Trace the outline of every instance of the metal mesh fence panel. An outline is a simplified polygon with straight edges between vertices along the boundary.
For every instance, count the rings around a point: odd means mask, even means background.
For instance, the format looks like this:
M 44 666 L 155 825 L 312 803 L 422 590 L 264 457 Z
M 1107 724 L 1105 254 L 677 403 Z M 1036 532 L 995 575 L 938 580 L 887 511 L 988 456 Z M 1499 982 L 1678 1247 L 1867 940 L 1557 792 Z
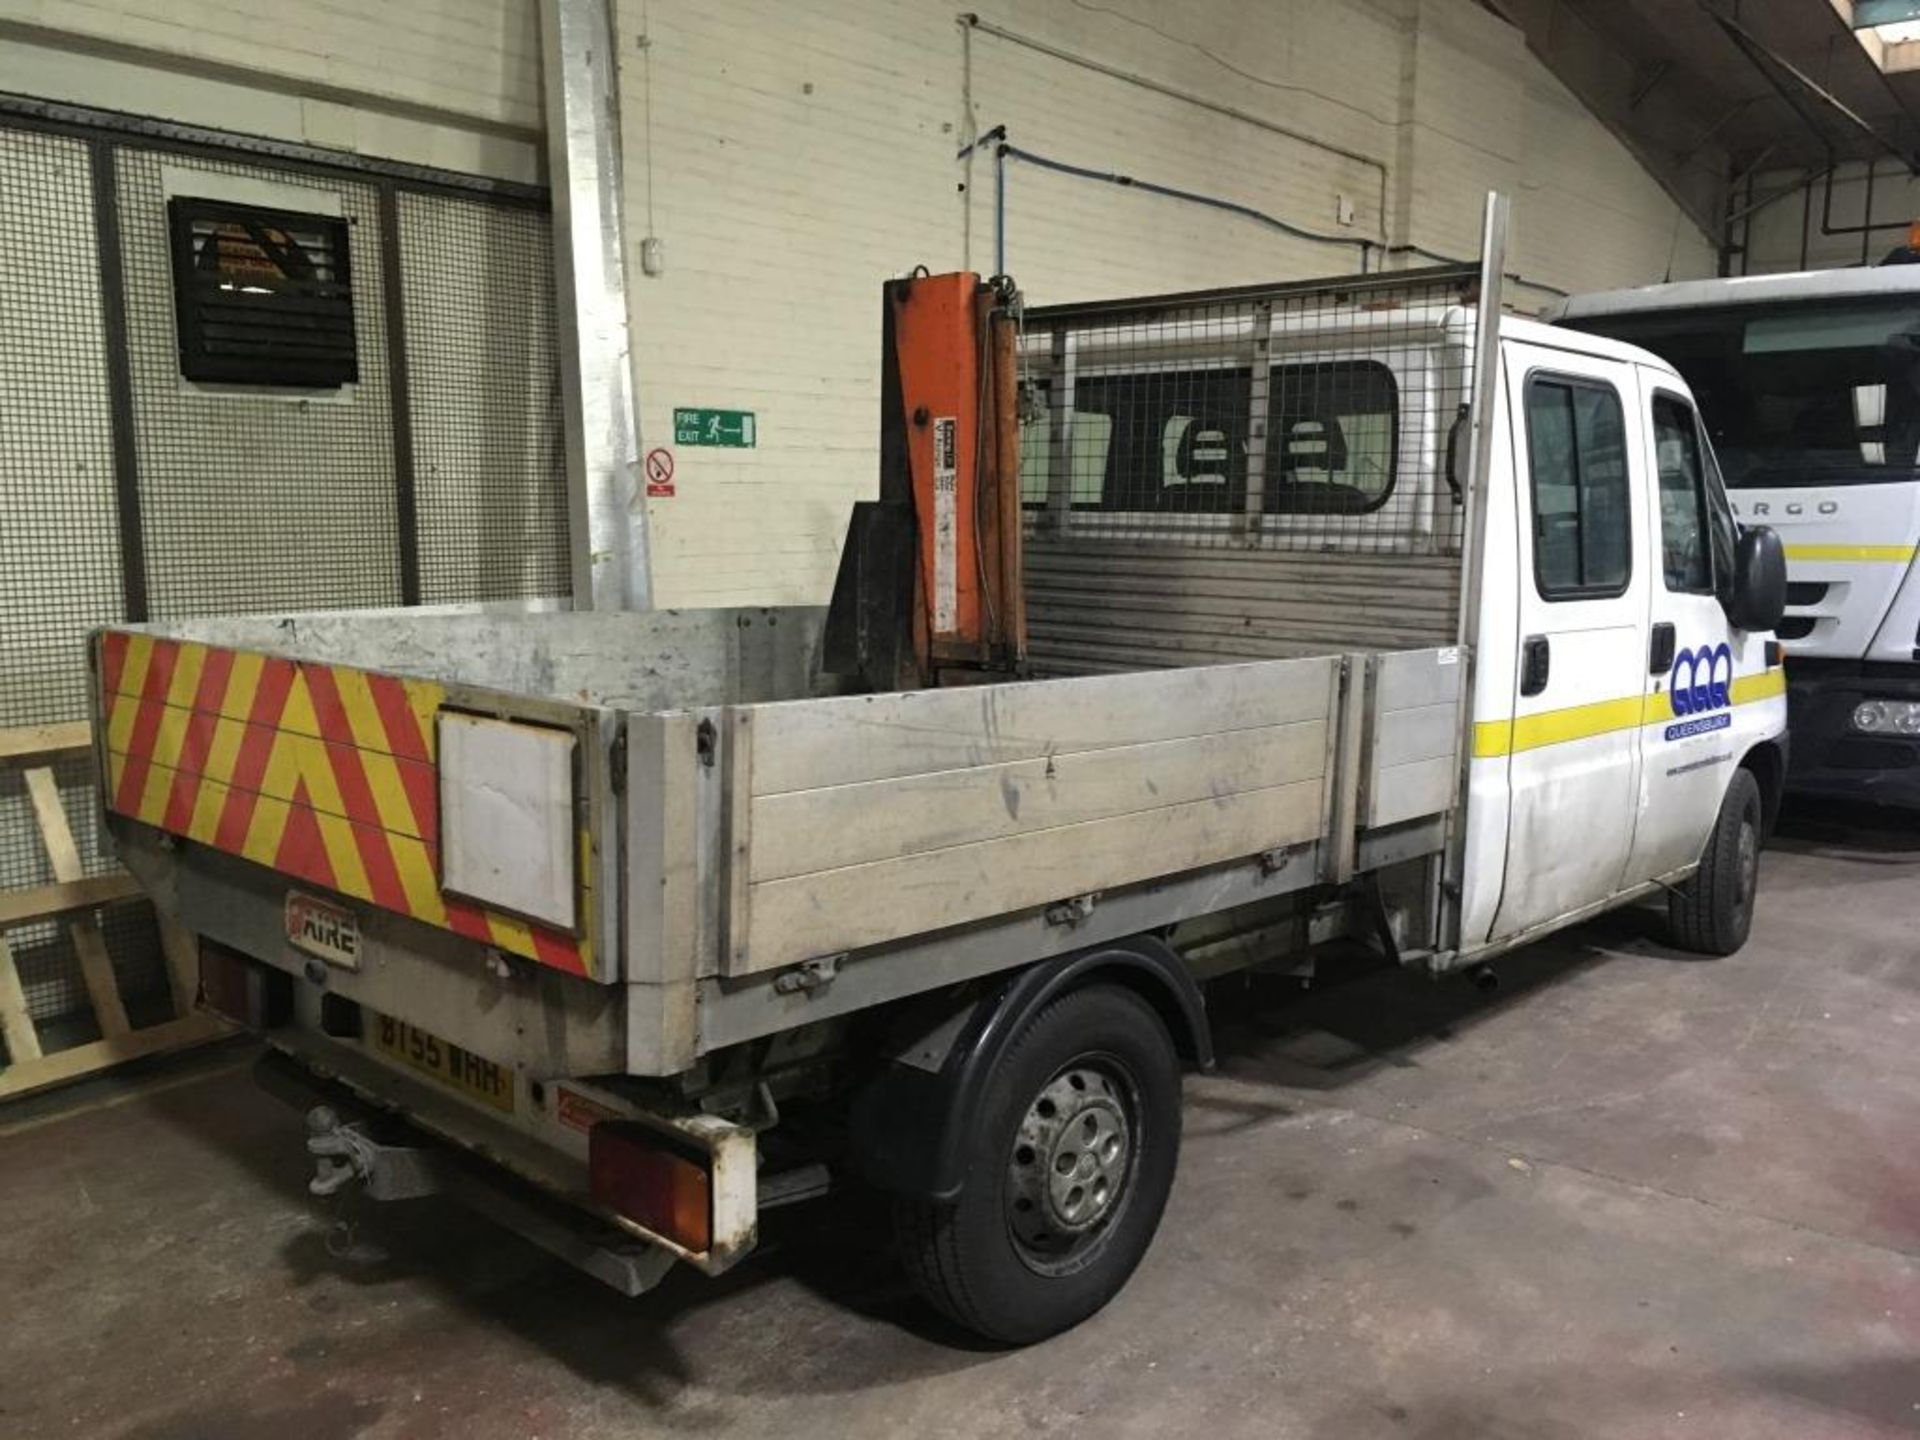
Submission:
M 1448 644 L 1456 621 L 1467 403 L 1471 392 L 1475 270 L 1450 268 L 1029 310 L 1021 339 L 1023 504 L 1027 518 L 1034 659 L 1044 668 L 1062 671 L 1252 658 L 1335 647 Z
M 0 710 L 0 729 L 75 720 L 86 714 L 83 636 L 92 626 L 123 618 L 106 339 L 98 278 L 89 147 L 73 138 L 0 128 L 0 321 L 0 393 L 6 399 L 0 426 Z M 9 931 L 32 1014 L 40 1019 L 84 1004 L 63 928 L 38 923 Z M 53 880 L 20 769 L 0 769 L 0 890 L 44 884 Z M 86 765 L 62 764 L 55 774 L 84 857 L 93 871 L 107 868 L 92 834 L 96 814 Z
M 0 256 L 0 395 L 4 395 L 5 419 L 0 425 L 0 535 L 6 557 L 0 575 L 0 727 L 69 720 L 85 712 L 84 671 L 77 663 L 87 629 L 121 616 L 121 581 L 106 352 L 93 224 L 90 157 L 84 142 L 0 128 Z
M 376 191 L 371 184 L 157 151 L 129 150 L 120 155 L 118 195 L 126 271 L 128 344 L 151 610 L 156 619 L 279 609 L 366 607 L 400 603 L 399 537 Z M 166 202 L 171 195 L 246 198 L 250 186 L 272 186 L 277 207 L 340 212 L 348 221 L 359 375 L 356 385 L 309 394 L 189 383 L 180 376 Z
M 545 214 L 436 195 L 404 193 L 398 197 L 399 234 L 414 460 L 421 596 L 424 602 L 566 596 L 570 589 L 566 491 L 554 316 L 550 225 Z
M 548 215 L 528 198 L 470 198 L 375 176 L 207 152 L 207 146 L 0 122 L 0 393 L 7 398 L 0 447 L 0 729 L 86 718 L 85 633 L 126 618 L 130 567 L 143 561 L 149 613 L 159 619 L 265 610 L 381 606 L 403 601 L 403 553 L 417 542 L 421 600 L 435 602 L 566 595 L 569 567 Z M 192 384 L 180 375 L 167 201 L 184 195 L 340 215 L 348 224 L 359 379 L 336 392 Z M 90 1011 L 64 924 L 49 922 L 7 931 L 32 1014 L 60 1045 L 90 1038 Z M 98 911 L 129 1010 L 160 1019 L 168 991 L 151 907 L 132 901 Z M 0 767 L 0 890 L 53 881 L 19 768 Z M 86 760 L 57 763 L 56 780 L 87 872 L 112 869 Z M 112 375 L 123 363 L 131 392 L 131 434 L 120 432 L 139 500 L 140 555 L 122 555 Z M 104 294 L 95 192 L 110 181 L 126 293 L 123 349 Z M 411 408 L 395 414 L 385 262 L 398 251 Z M 413 438 L 416 531 L 404 535 L 400 459 Z M 399 219 L 396 237 L 381 234 L 383 186 Z M 111 147 L 111 174 L 94 173 Z

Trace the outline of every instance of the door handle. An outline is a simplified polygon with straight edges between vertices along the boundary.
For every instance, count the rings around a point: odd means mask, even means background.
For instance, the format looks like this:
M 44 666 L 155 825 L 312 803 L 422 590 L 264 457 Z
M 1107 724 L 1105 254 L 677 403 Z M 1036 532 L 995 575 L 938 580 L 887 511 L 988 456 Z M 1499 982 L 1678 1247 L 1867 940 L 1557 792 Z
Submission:
M 1676 654 L 1676 626 L 1670 622 L 1660 622 L 1652 626 L 1649 662 L 1649 673 L 1655 675 L 1665 675 L 1672 669 Z
M 1524 642 L 1523 647 L 1520 692 L 1522 696 L 1538 695 L 1546 688 L 1550 674 L 1550 648 L 1547 636 L 1529 636 Z

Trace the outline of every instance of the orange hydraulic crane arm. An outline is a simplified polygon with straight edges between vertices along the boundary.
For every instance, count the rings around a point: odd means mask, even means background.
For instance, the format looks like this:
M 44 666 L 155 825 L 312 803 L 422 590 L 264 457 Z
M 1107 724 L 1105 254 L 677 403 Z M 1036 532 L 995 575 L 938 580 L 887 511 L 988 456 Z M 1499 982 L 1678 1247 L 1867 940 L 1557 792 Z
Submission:
M 857 503 L 844 546 L 827 627 L 827 668 L 876 689 L 914 688 L 1024 672 L 1026 631 L 1021 559 L 1016 327 L 1018 294 L 1004 276 L 990 282 L 965 272 L 935 276 L 920 273 L 886 284 L 883 302 L 882 398 L 879 499 Z

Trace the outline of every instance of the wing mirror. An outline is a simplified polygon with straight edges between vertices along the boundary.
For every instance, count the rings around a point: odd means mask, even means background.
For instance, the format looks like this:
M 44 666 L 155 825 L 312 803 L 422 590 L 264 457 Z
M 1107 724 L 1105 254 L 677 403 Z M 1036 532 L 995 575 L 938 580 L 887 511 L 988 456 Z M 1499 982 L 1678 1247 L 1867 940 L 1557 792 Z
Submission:
M 1730 592 L 1723 597 L 1723 607 L 1730 623 L 1737 629 L 1750 632 L 1774 630 L 1785 611 L 1787 590 L 1787 572 L 1783 546 L 1776 532 L 1768 526 L 1743 526 L 1736 541 L 1734 571 Z

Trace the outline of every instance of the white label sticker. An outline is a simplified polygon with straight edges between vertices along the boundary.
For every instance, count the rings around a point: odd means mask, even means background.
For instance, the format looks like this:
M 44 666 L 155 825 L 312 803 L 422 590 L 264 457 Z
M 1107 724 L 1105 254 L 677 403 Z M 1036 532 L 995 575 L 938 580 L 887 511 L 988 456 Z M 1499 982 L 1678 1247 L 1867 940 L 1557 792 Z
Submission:
M 288 944 L 344 969 L 357 970 L 360 965 L 360 935 L 356 916 L 352 911 L 301 891 L 289 890 L 284 901 L 284 933 Z
M 1443 666 L 1450 666 L 1458 663 L 1460 653 L 1458 647 L 1449 647 L 1438 650 L 1436 657 L 1436 664 Z
M 957 621 L 957 502 L 956 423 L 955 417 L 938 417 L 933 422 L 934 519 L 934 630 L 938 633 L 952 633 Z

